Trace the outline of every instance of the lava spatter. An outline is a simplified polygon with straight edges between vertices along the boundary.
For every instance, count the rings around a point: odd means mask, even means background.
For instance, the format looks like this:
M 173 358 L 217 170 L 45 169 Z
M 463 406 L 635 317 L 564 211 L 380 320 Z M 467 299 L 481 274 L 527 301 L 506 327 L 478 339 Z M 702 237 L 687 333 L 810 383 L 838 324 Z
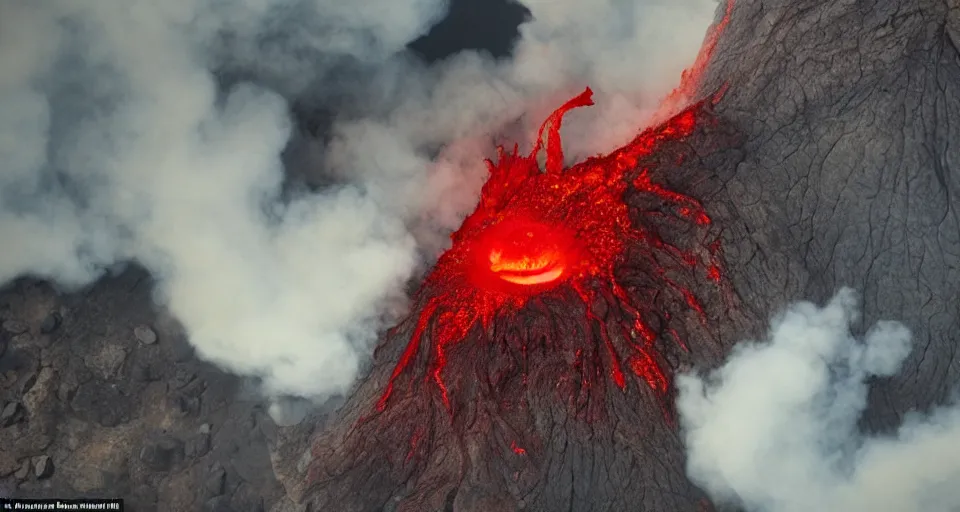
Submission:
M 381 411 L 387 407 L 395 386 L 421 351 L 428 351 L 427 378 L 451 413 L 451 400 L 445 374 L 449 349 L 457 343 L 516 344 L 512 329 L 497 328 L 500 323 L 519 323 L 526 307 L 548 296 L 580 302 L 583 313 L 574 332 L 550 332 L 539 338 L 585 336 L 598 339 L 592 355 L 577 348 L 574 365 L 589 365 L 592 371 L 580 371 L 585 376 L 608 376 L 620 390 L 628 386 L 628 375 L 660 394 L 666 393 L 670 383 L 653 347 L 656 339 L 663 335 L 647 319 L 660 313 L 649 300 L 641 299 L 619 278 L 618 269 L 626 265 L 641 270 L 650 282 L 684 300 L 689 308 L 703 317 L 703 309 L 694 293 L 673 279 L 677 272 L 698 273 L 708 282 L 720 280 L 719 244 L 705 244 L 700 251 L 680 248 L 667 242 L 657 217 L 669 216 L 692 225 L 707 226 L 712 222 L 698 200 L 663 186 L 642 163 L 664 142 L 687 138 L 694 130 L 704 103 L 693 105 L 656 128 L 650 129 L 616 151 L 564 168 L 560 132 L 563 116 L 573 108 L 592 105 L 592 91 L 588 88 L 555 111 L 541 127 L 536 146 L 528 155 L 499 148 L 497 161 L 487 161 L 490 175 L 483 188 L 477 208 L 452 236 L 452 246 L 439 259 L 416 296 L 418 314 L 408 344 L 395 367 L 377 405 Z M 652 198 L 658 207 L 634 215 L 624 198 L 628 192 Z M 537 164 L 541 151 L 546 153 L 544 166 Z M 582 385 L 589 388 L 596 379 L 585 378 Z

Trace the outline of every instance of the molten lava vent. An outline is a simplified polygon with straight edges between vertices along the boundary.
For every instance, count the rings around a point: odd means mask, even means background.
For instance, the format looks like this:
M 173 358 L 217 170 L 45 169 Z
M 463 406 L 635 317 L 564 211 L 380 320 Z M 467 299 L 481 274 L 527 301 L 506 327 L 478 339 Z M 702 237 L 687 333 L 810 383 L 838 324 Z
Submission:
M 653 326 L 663 323 L 654 301 L 642 288 L 679 295 L 691 310 L 704 314 L 694 293 L 677 282 L 673 275 L 695 273 L 717 282 L 721 277 L 716 244 L 702 244 L 700 253 L 669 244 L 651 218 L 671 216 L 694 225 L 707 226 L 712 222 L 697 200 L 659 185 L 651 176 L 652 169 L 641 164 L 664 141 L 682 139 L 693 131 L 702 105 L 693 106 L 611 154 L 564 168 L 560 137 L 561 120 L 569 109 L 593 104 L 589 88 L 556 110 L 541 127 L 537 144 L 528 156 L 500 149 L 498 162 L 488 162 L 490 176 L 482 190 L 478 207 L 452 236 L 453 246 L 442 255 L 418 295 L 419 312 L 412 335 L 377 405 L 381 411 L 389 405 L 394 388 L 421 351 L 429 355 L 426 375 L 448 410 L 452 413 L 447 364 L 449 348 L 461 343 L 478 343 L 519 350 L 523 355 L 536 350 L 564 350 L 565 340 L 586 337 L 600 341 L 596 346 L 573 344 L 573 366 L 590 368 L 593 376 L 607 375 L 619 389 L 626 389 L 629 374 L 659 394 L 668 391 L 668 380 L 653 348 L 658 334 Z M 532 316 L 551 309 L 544 304 L 553 301 L 569 304 L 572 299 L 580 304 L 578 320 L 564 318 L 565 326 L 548 329 L 522 329 Z M 628 193 L 645 195 L 654 208 L 633 215 L 625 199 Z M 630 283 L 630 276 L 645 275 L 647 283 Z M 538 165 L 537 155 L 543 150 L 547 153 L 544 168 Z M 684 343 L 674 332 L 675 342 Z

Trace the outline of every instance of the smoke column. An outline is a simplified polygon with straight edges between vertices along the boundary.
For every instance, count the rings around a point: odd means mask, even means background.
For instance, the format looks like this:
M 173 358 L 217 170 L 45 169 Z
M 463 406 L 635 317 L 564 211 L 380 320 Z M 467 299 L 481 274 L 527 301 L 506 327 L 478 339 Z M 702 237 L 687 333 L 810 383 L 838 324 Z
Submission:
M 861 340 L 851 336 L 849 328 L 858 315 L 856 295 L 849 289 L 842 289 L 823 309 L 806 302 L 795 304 L 772 321 L 768 342 L 743 342 L 733 351 L 725 365 L 704 378 L 689 374 L 678 378 L 678 408 L 688 456 L 688 474 L 718 502 L 735 504 L 755 512 L 848 511 L 941 512 L 960 508 L 960 407 L 943 407 L 927 415 L 908 414 L 895 436 L 864 436 L 857 430 L 857 422 L 866 407 L 867 379 L 895 375 L 910 349 L 910 331 L 899 322 L 878 322 Z
M 445 14 L 444 0 L 48 0 L 9 0 L 0 5 L 0 283 L 28 275 L 49 279 L 67 290 L 91 285 L 114 265 L 136 261 L 157 278 L 156 301 L 180 321 L 200 356 L 238 374 L 263 377 L 265 393 L 322 400 L 348 391 L 367 360 L 377 334 L 404 307 L 404 285 L 443 245 L 444 236 L 474 206 L 494 142 L 526 113 L 533 119 L 567 91 L 591 84 L 606 107 L 570 127 L 591 136 L 569 156 L 611 148 L 629 138 L 694 57 L 717 8 L 716 0 L 604 0 L 588 8 L 573 0 L 527 2 L 535 20 L 525 25 L 514 60 L 498 61 L 467 51 L 431 68 L 417 62 L 404 49 Z M 285 169 L 281 157 L 294 132 L 289 103 L 304 94 L 332 103 L 334 96 L 351 107 L 338 114 L 329 141 L 309 164 L 337 183 L 324 189 L 284 191 Z M 228 87 L 223 69 L 242 70 Z M 345 62 L 362 71 L 357 78 L 343 72 Z

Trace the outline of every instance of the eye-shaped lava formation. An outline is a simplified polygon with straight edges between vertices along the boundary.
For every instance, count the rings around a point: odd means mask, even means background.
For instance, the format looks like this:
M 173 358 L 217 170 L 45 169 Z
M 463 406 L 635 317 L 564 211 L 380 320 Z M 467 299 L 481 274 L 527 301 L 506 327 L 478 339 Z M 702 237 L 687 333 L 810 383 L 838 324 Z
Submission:
M 546 290 L 555 285 L 573 268 L 580 257 L 575 234 L 561 226 L 553 226 L 522 219 L 507 219 L 487 229 L 472 247 L 474 260 L 471 264 L 470 276 L 477 287 L 500 290 L 505 293 L 531 293 L 535 289 L 523 289 L 532 286 L 538 291 Z
M 721 273 L 717 260 L 717 244 L 699 244 L 701 251 L 686 250 L 667 242 L 656 218 L 669 215 L 689 224 L 707 226 L 712 222 L 697 200 L 659 185 L 651 176 L 651 170 L 639 164 L 665 141 L 681 139 L 693 132 L 701 105 L 694 105 L 609 155 L 592 158 L 565 169 L 559 135 L 563 114 L 576 107 L 593 105 L 589 88 L 554 112 L 541 127 L 537 144 L 528 156 L 500 149 L 498 162 L 488 161 L 490 176 L 482 189 L 479 205 L 452 236 L 453 246 L 441 256 L 418 294 L 419 315 L 412 335 L 377 405 L 381 411 L 387 406 L 396 383 L 423 349 L 430 351 L 427 377 L 436 386 L 447 409 L 453 412 L 445 374 L 448 349 L 459 343 L 519 344 L 525 354 L 531 341 L 562 347 L 561 339 L 577 336 L 598 339 L 598 351 L 576 347 L 575 366 L 593 368 L 584 374 L 607 374 L 620 389 L 626 388 L 629 373 L 661 395 L 668 390 L 668 380 L 652 346 L 659 333 L 649 319 L 665 314 L 639 293 L 630 292 L 617 269 L 629 264 L 647 277 L 647 285 L 680 296 L 689 308 L 703 316 L 703 310 L 694 293 L 677 282 L 677 273 L 694 273 L 719 282 Z M 580 302 L 584 316 L 574 329 L 518 335 L 511 326 L 524 325 L 524 309 L 551 296 Z M 657 206 L 633 216 L 624 195 L 637 192 Z M 542 170 L 536 158 L 542 149 L 546 151 L 546 164 Z

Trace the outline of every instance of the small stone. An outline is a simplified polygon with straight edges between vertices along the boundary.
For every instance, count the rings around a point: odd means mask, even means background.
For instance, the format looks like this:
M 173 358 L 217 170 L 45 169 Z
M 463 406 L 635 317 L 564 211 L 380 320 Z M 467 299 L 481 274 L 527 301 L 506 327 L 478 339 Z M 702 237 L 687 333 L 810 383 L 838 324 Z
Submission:
M 26 323 L 18 320 L 9 320 L 2 323 L 3 330 L 4 330 L 11 334 L 16 335 L 22 334 L 28 331 L 28 327 Z
M 148 444 L 141 449 L 139 457 L 146 467 L 152 471 L 159 472 L 164 472 L 169 471 L 172 467 L 183 459 L 184 451 L 184 444 L 179 440 L 168 436 L 164 436 L 157 440 Z
M 198 433 L 203 434 L 209 434 L 211 431 L 211 425 L 207 423 L 201 424 L 198 430 Z
M 19 481 L 25 480 L 30 473 L 31 467 L 30 461 L 28 459 L 24 459 L 21 464 L 14 474 L 14 477 Z
M 225 487 L 226 473 L 223 467 L 219 463 L 215 463 L 211 469 L 209 474 L 205 480 L 203 485 L 208 497 L 213 497 L 222 495 Z
M 145 345 L 150 345 L 154 344 L 157 340 L 157 335 L 154 330 L 150 327 L 145 325 L 139 325 L 134 330 L 134 335 L 138 341 Z
M 54 470 L 52 459 L 46 455 L 41 455 L 33 459 L 34 473 L 38 479 L 43 479 L 48 478 L 53 474 Z
M 11 401 L 6 404 L 0 412 L 0 428 L 6 428 L 18 422 L 21 416 L 22 409 L 20 403 Z
M 41 333 L 45 334 L 49 334 L 53 332 L 59 328 L 62 322 L 62 316 L 57 312 L 52 312 L 45 317 L 41 324 L 40 329 Z

